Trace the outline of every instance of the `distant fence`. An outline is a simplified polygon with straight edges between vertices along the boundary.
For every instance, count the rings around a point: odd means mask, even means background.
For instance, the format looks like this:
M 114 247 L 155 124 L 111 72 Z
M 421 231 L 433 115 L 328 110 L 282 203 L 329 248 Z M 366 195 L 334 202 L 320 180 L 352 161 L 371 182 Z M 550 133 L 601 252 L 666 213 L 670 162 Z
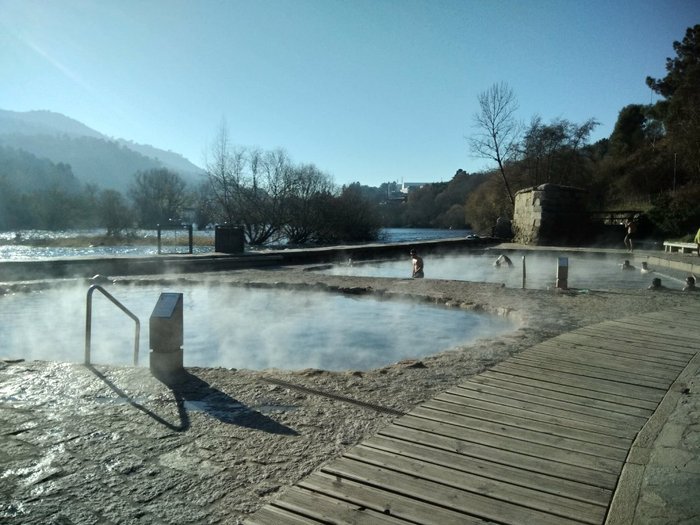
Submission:
M 188 234 L 188 254 L 193 254 L 193 228 L 192 224 L 180 224 L 170 223 L 166 225 L 157 224 L 157 241 L 158 253 L 159 255 L 163 253 L 162 248 L 162 231 L 178 231 L 185 230 Z M 176 251 L 170 253 L 180 253 Z

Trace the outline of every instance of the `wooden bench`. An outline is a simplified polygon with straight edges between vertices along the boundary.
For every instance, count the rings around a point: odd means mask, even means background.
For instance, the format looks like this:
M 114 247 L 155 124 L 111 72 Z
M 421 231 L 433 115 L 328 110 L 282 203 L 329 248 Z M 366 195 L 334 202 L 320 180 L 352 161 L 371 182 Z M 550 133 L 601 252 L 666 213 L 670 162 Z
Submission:
M 665 252 L 670 252 L 691 253 L 697 250 L 699 244 L 692 242 L 678 242 L 666 241 L 663 243 Z

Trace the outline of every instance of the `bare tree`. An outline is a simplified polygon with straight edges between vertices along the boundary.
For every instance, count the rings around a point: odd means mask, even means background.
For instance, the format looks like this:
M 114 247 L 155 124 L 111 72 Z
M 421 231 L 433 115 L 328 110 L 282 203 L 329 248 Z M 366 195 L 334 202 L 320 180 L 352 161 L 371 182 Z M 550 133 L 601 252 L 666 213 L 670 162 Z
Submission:
M 312 164 L 297 165 L 288 172 L 289 179 L 287 184 L 288 192 L 286 209 L 287 219 L 284 229 L 285 234 L 290 242 L 300 244 L 306 243 L 313 239 L 314 235 L 323 228 L 323 208 L 318 204 L 333 195 L 334 187 L 331 177 Z
M 233 149 L 230 143 L 228 131 L 225 121 L 222 122 L 205 160 L 205 166 L 211 190 L 223 216 L 224 221 L 232 225 L 241 223 L 240 204 L 240 194 L 243 183 L 244 159 L 245 152 L 240 149 Z
M 248 244 L 257 245 L 263 244 L 278 237 L 281 231 L 285 217 L 284 208 L 287 191 L 286 187 L 287 171 L 291 169 L 291 163 L 283 149 L 266 152 L 257 149 L 234 147 L 230 144 L 227 127 L 223 122 L 209 151 L 205 164 L 211 190 L 219 207 L 224 221 L 230 224 L 242 227 Z
M 242 201 L 243 225 L 248 242 L 252 244 L 263 244 L 278 237 L 286 218 L 285 207 L 288 191 L 288 172 L 292 169 L 290 160 L 284 150 L 278 149 L 272 151 L 262 152 L 258 150 L 250 150 L 247 160 L 248 171 L 244 191 L 242 191 Z
M 186 183 L 179 174 L 164 168 L 157 168 L 136 173 L 133 181 L 128 190 L 128 195 L 131 199 L 138 217 L 139 226 L 153 227 L 157 224 L 165 224 L 171 220 L 179 220 L 184 207 L 188 204 L 188 196 L 186 190 Z
M 514 198 L 506 174 L 506 164 L 517 156 L 520 131 L 520 125 L 514 115 L 518 108 L 517 100 L 511 88 L 505 82 L 493 85 L 478 96 L 480 111 L 474 115 L 474 124 L 479 130 L 477 134 L 469 139 L 472 151 L 478 157 L 490 159 L 496 162 L 511 204 L 514 204 Z

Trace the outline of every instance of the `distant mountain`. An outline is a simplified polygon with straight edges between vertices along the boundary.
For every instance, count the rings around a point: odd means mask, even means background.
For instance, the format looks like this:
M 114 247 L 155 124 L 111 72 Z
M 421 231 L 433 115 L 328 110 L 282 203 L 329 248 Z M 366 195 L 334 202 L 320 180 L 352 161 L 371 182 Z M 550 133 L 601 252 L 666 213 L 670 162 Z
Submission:
M 179 154 L 169 150 L 165 151 L 149 145 L 144 145 L 122 139 L 117 139 L 118 143 L 123 146 L 150 158 L 155 158 L 170 168 L 181 173 L 193 173 L 197 175 L 204 174 L 204 171 Z
M 14 191 L 20 193 L 47 190 L 60 190 L 70 194 L 78 192 L 81 188 L 80 182 L 75 178 L 69 165 L 62 163 L 54 163 L 45 158 L 39 158 L 32 154 L 25 151 L 0 146 L 0 188 L 4 191 Z
M 103 139 L 108 139 L 104 135 L 75 120 L 58 113 L 43 110 L 39 111 L 19 112 L 9 111 L 0 109 L 0 134 L 17 134 L 32 135 L 55 134 L 64 134 L 74 136 L 85 136 Z
M 135 172 L 158 168 L 167 168 L 180 174 L 188 183 L 199 183 L 204 172 L 179 154 L 150 146 L 137 144 L 123 139 L 112 139 L 75 120 L 58 113 L 47 111 L 19 112 L 0 110 L 0 146 L 27 152 L 37 157 L 48 159 L 54 163 L 69 164 L 76 178 L 82 182 L 95 184 L 104 189 L 115 189 L 123 192 L 130 186 Z

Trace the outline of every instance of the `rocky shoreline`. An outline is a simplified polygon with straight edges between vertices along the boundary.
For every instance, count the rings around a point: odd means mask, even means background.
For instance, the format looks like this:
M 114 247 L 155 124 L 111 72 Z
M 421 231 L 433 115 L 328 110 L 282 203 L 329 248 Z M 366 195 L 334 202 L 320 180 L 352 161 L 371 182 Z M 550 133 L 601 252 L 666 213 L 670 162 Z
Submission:
M 172 389 L 154 379 L 147 369 L 103 367 L 88 368 L 75 364 L 4 361 L 0 366 L 2 434 L 2 479 L 0 517 L 11 523 L 239 523 L 285 488 L 376 431 L 400 414 L 446 389 L 543 340 L 586 325 L 699 301 L 700 294 L 643 290 L 519 290 L 491 284 L 458 281 L 395 279 L 330 276 L 295 267 L 170 276 L 170 282 L 186 284 L 213 280 L 222 285 L 277 287 L 417 300 L 506 315 L 519 323 L 516 332 L 374 370 L 322 371 L 249 370 L 189 368 L 187 381 Z M 160 281 L 169 277 L 132 277 L 120 283 Z

